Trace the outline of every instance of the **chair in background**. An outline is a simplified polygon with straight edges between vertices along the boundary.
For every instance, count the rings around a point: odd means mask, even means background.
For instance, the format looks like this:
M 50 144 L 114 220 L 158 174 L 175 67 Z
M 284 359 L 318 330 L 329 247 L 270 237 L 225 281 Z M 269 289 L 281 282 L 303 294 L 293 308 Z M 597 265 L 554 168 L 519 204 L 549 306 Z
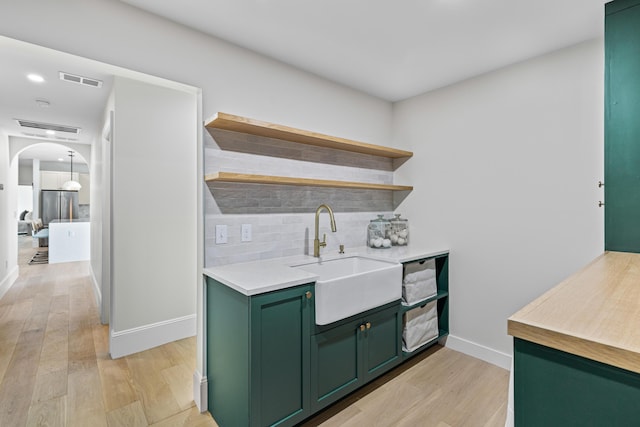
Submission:
M 41 218 L 38 218 L 32 221 L 33 238 L 39 238 L 39 247 L 47 247 L 48 245 L 49 230 L 44 228 Z

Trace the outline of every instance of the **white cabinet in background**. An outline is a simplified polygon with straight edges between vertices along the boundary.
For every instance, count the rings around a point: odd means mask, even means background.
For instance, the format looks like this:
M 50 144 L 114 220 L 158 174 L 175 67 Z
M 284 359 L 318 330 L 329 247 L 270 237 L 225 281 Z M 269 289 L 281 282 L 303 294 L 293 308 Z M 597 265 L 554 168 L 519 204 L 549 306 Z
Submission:
M 40 186 L 42 190 L 61 190 L 64 183 L 70 179 L 71 175 L 69 172 L 55 171 L 41 171 L 41 177 Z M 78 181 L 80 175 L 76 172 L 77 173 L 73 173 L 73 179 Z
M 40 171 L 41 177 L 40 186 L 42 190 L 61 190 L 64 183 L 69 180 L 71 176 L 69 172 L 55 171 Z M 73 179 L 81 184 L 82 188 L 78 192 L 78 203 L 81 205 L 88 205 L 90 202 L 89 195 L 90 181 L 89 174 L 82 174 L 75 172 L 73 174 Z
M 49 264 L 77 261 L 84 261 L 90 259 L 90 223 L 86 221 L 55 220 L 49 223 Z

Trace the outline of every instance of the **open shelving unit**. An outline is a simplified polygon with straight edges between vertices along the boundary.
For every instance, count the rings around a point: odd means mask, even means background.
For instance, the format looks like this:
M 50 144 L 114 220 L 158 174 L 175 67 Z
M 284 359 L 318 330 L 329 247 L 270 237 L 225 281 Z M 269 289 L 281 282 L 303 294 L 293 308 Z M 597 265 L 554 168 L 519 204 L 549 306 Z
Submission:
M 401 162 L 413 156 L 413 152 L 370 144 L 322 134 L 226 113 L 218 112 L 212 120 L 205 125 L 207 129 L 212 130 L 216 129 L 241 133 L 266 138 L 281 140 L 292 143 L 339 150 L 366 155 L 371 155 Z M 234 183 L 297 186 L 326 187 L 332 188 L 391 191 L 412 191 L 414 187 L 407 185 L 396 185 L 392 184 L 348 181 L 297 177 L 277 176 L 236 172 L 219 172 L 205 176 L 205 180 L 210 187 L 218 183 Z M 259 155 L 270 155 L 260 151 Z
M 258 120 L 220 112 L 204 127 L 211 129 L 220 129 L 287 141 L 296 143 L 336 149 L 358 153 L 372 155 L 394 159 L 409 158 L 413 156 L 412 152 L 331 136 Z
M 418 302 L 411 305 L 402 304 L 401 308 L 401 312 L 404 313 L 418 307 L 421 307 L 435 300 L 439 300 L 448 296 L 448 291 L 438 289 L 437 294 L 431 297 Z
M 449 335 L 449 290 L 448 263 L 449 253 L 421 260 L 435 259 L 437 291 L 436 295 L 410 305 L 401 305 L 400 311 L 403 315 L 411 310 L 425 305 L 433 301 L 437 301 L 438 321 L 438 336 L 410 352 L 402 351 L 404 359 L 410 358 L 430 347 Z M 420 260 L 410 262 L 421 262 Z
M 376 190 L 406 191 L 410 191 L 414 188 L 411 186 L 369 183 L 345 181 L 317 179 L 290 177 L 248 174 L 225 172 L 220 172 L 205 176 L 205 181 L 209 184 L 220 182 L 281 185 L 323 187 L 353 189 Z

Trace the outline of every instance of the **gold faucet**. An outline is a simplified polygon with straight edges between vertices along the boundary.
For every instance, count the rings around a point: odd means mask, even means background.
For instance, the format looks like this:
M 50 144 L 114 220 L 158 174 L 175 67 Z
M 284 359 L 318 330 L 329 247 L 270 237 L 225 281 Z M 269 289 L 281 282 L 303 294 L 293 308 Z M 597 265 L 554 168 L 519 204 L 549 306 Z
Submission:
M 324 234 L 322 243 L 319 240 L 319 215 L 322 209 L 325 209 L 329 213 L 332 232 L 336 232 L 336 227 L 334 215 L 332 210 L 329 206 L 325 204 L 321 204 L 317 209 L 315 215 L 315 228 L 314 251 L 314 257 L 320 257 L 320 247 L 326 247 L 326 234 Z

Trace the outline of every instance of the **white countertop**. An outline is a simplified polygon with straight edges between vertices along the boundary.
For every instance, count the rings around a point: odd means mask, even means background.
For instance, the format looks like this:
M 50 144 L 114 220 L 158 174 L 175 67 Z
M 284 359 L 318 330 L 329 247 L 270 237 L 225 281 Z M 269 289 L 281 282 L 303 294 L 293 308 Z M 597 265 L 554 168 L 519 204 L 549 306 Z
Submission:
M 245 295 L 249 296 L 287 288 L 316 281 L 318 276 L 290 266 L 317 261 L 318 258 L 307 255 L 296 256 L 227 265 L 208 268 L 203 269 L 203 274 L 216 280 Z M 443 255 L 449 253 L 448 249 L 432 250 L 410 245 L 402 247 L 394 247 L 387 249 L 375 249 L 366 247 L 346 248 L 344 254 L 330 253 L 326 252 L 319 259 L 326 260 L 344 257 L 361 256 L 400 263 Z

